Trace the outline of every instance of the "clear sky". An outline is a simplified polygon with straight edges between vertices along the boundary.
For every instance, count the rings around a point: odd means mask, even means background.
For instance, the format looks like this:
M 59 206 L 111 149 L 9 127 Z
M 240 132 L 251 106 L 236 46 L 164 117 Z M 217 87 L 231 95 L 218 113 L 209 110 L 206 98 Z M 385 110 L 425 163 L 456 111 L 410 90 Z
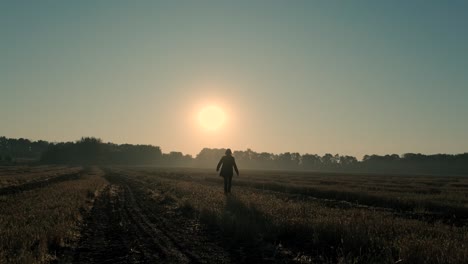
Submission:
M 72 141 L 84 136 L 95 136 L 116 143 L 151 144 L 161 146 L 164 153 L 175 150 L 195 155 L 204 147 L 227 147 L 269 152 L 332 153 L 355 155 L 417 152 L 426 153 L 460 153 L 468 150 L 468 1 L 326 1 L 0 1 L 0 135 L 54 141 Z M 209 131 L 200 125 L 198 114 L 205 106 L 215 106 L 224 111 L 225 119 L 221 127 Z

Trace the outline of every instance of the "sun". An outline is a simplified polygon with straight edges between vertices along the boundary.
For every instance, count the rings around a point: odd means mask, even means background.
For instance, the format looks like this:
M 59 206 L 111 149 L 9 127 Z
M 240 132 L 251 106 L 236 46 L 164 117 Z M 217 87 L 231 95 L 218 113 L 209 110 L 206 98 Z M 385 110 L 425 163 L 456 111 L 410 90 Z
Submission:
M 225 122 L 226 116 L 225 112 L 219 107 L 214 105 L 210 105 L 205 107 L 201 109 L 198 115 L 198 119 L 201 126 L 205 129 L 210 131 L 214 131 L 219 129 L 223 126 Z

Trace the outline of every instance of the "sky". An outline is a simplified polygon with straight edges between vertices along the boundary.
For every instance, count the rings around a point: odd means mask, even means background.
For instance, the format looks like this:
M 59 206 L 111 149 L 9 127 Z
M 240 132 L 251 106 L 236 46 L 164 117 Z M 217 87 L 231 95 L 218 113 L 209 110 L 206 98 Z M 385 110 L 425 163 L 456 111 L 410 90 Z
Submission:
M 157 145 L 165 152 L 178 151 L 195 155 L 204 147 L 244 150 L 248 148 L 261 152 L 337 153 L 361 157 L 365 154 L 442 153 L 468 153 L 468 1 L 460 1 L 148 1 L 70 1 L 0 1 L 0 135 L 16 138 L 41 139 L 51 141 L 73 141 L 85 136 L 100 137 L 106 142 Z M 220 128 L 208 130 L 200 124 L 199 114 L 204 108 L 214 106 L 223 111 L 224 121 Z

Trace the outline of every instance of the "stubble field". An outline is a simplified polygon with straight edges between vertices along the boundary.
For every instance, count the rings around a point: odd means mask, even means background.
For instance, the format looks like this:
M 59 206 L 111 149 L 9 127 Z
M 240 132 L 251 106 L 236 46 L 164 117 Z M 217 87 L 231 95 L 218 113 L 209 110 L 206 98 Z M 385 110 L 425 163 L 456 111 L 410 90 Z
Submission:
M 89 168 L 48 166 L 16 167 L 0 167 L 0 263 L 253 263 L 468 263 L 468 178 L 460 177 L 315 173 L 270 171 L 241 171 L 241 177 L 234 176 L 232 194 L 225 196 L 222 190 L 222 180 L 213 170 L 128 167 Z

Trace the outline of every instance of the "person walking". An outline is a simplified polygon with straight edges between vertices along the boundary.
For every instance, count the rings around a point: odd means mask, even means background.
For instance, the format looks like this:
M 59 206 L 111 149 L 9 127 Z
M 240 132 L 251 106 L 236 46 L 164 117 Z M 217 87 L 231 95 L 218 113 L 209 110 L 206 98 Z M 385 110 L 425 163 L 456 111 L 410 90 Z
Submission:
M 229 193 L 231 192 L 231 188 L 233 173 L 233 168 L 236 172 L 237 176 L 239 176 L 239 172 L 236 164 L 235 159 L 232 155 L 232 153 L 231 149 L 227 149 L 224 156 L 221 158 L 217 166 L 216 171 L 220 171 L 219 170 L 221 166 L 220 176 L 224 178 L 224 190 L 225 194 Z

